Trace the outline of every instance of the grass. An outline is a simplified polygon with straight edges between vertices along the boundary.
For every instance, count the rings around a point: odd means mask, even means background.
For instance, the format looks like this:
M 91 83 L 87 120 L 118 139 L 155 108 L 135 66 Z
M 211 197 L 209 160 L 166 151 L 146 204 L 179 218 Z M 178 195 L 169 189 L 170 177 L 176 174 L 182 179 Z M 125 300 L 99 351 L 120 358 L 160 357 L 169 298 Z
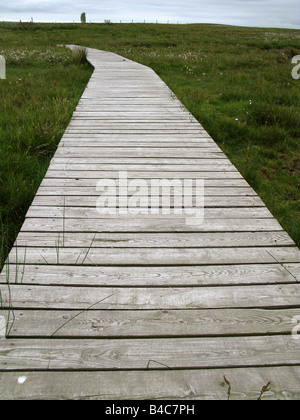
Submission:
M 1 211 L 0 224 L 2 233 L 0 243 L 2 264 L 14 240 L 58 142 L 71 116 L 72 112 L 91 73 L 91 69 L 85 64 L 74 63 L 71 52 L 56 46 L 60 44 L 72 44 L 112 51 L 151 67 L 164 80 L 179 99 L 200 122 L 264 201 L 273 214 L 300 247 L 300 147 L 299 143 L 300 121 L 300 81 L 292 78 L 292 57 L 300 54 L 300 31 L 283 29 L 247 28 L 216 25 L 102 24 L 76 25 L 72 24 L 36 24 L 25 26 L 0 27 L 0 55 L 4 49 L 8 59 L 7 81 L 0 81 L 0 94 L 3 99 L 0 105 L 0 168 L 1 172 L 0 201 Z
M 271 386 L 271 382 L 268 382 L 267 384 L 262 387 L 258 398 L 257 399 L 258 401 L 262 400 L 263 397 L 265 393 L 269 392 L 271 389 L 270 384 Z M 230 381 L 226 378 L 225 374 L 223 377 L 224 381 L 224 385 L 225 383 L 227 386 L 227 398 L 228 402 L 231 398 L 232 388 Z
M 88 311 L 97 305 L 101 303 L 105 300 L 109 298 L 115 294 L 112 294 L 108 296 L 95 303 L 84 309 L 72 317 L 71 317 L 64 323 L 51 334 L 50 338 L 52 338 L 66 325 L 82 314 Z
M 74 64 L 82 64 L 86 63 L 87 59 L 87 49 L 83 47 L 78 47 L 73 49 L 72 50 L 72 60 Z
M 50 160 L 79 100 L 92 71 L 90 65 L 74 63 L 71 51 L 64 48 L 53 48 L 48 49 L 44 48 L 31 50 L 10 48 L 3 51 L 7 58 L 7 80 L 0 80 L 0 93 L 2 99 L 0 105 L 0 137 L 1 141 L 0 152 L 0 224 L 1 232 L 0 267 L 4 262 L 22 224 L 27 210 L 33 199 L 37 189 L 46 172 Z

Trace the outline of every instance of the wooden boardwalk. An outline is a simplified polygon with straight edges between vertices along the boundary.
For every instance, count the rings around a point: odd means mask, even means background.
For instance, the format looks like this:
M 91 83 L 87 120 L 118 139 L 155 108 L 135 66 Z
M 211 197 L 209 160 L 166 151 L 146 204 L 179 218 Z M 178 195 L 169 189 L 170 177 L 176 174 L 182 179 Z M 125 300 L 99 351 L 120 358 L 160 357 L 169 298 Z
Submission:
M 271 381 L 271 389 L 263 398 L 300 399 L 300 341 L 291 337 L 300 316 L 300 252 L 291 239 L 211 138 L 151 69 L 111 53 L 90 49 L 88 56 L 95 70 L 36 195 L 1 277 L 0 346 L 0 399 L 47 398 L 120 399 L 227 399 L 227 388 L 223 376 L 230 380 L 232 398 L 257 399 L 262 387 Z M 107 179 L 118 181 L 120 171 L 126 172 L 129 180 L 175 179 L 180 180 L 203 179 L 205 188 L 205 219 L 199 226 L 188 225 L 184 215 L 164 214 L 162 207 L 153 215 L 145 204 L 144 215 L 101 214 L 95 209 L 99 191 L 97 181 Z

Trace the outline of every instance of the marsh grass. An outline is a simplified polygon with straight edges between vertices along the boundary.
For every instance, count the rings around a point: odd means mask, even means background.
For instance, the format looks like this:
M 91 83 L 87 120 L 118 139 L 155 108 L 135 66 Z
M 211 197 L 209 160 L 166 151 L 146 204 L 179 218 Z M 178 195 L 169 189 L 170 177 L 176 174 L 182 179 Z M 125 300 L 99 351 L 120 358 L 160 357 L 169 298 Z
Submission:
M 15 248 L 15 260 L 13 265 L 8 257 L 5 263 L 5 285 L 7 289 L 7 301 L 5 305 L 7 306 L 7 319 L 6 324 L 5 337 L 9 337 L 11 331 L 14 325 L 15 321 L 15 314 L 12 299 L 11 284 L 21 284 L 23 283 L 26 265 L 26 257 L 27 247 L 24 248 L 24 255 L 22 264 L 19 262 L 18 251 L 18 245 L 16 241 L 14 248 Z M 10 268 L 12 265 L 15 267 L 14 279 L 12 282 Z M 2 292 L 0 289 L 0 309 L 3 309 L 3 303 Z
M 77 313 L 77 314 L 70 318 L 53 332 L 50 337 L 51 338 L 52 338 L 63 328 L 69 323 L 80 316 L 82 314 L 88 311 L 97 305 L 108 299 L 114 295 L 115 294 L 111 294 L 100 300 L 96 302 L 88 307 Z
M 223 375 L 223 380 L 227 387 L 227 399 L 228 401 L 231 399 L 232 393 L 232 387 L 230 381 L 225 377 L 227 376 Z M 263 399 L 264 394 L 271 390 L 271 386 L 270 388 L 271 382 L 269 382 L 261 388 L 259 396 L 257 399 L 259 401 Z
M 10 284 L 10 266 L 9 257 L 6 263 L 6 284 L 8 295 L 8 309 L 6 325 L 5 337 L 9 336 L 15 322 L 15 314 L 12 302 L 12 298 Z M 2 296 L 1 298 L 1 306 L 2 304 Z
M 87 63 L 87 49 L 83 47 L 74 47 L 76 48 L 72 49 L 72 62 L 75 64 L 83 64 Z
M 9 251 L 24 220 L 25 215 L 45 174 L 58 143 L 70 119 L 80 97 L 92 72 L 92 68 L 88 64 L 80 65 L 73 63 L 71 51 L 64 48 L 50 48 L 43 54 L 44 48 L 35 48 L 33 54 L 26 49 L 20 49 L 9 47 L 7 55 L 7 80 L 0 80 L 0 93 L 1 97 L 0 108 L 0 227 L 0 270 L 3 265 Z
M 223 377 L 224 381 L 227 386 L 227 400 L 230 400 L 231 396 L 231 385 L 230 380 L 229 382 L 225 375 Z

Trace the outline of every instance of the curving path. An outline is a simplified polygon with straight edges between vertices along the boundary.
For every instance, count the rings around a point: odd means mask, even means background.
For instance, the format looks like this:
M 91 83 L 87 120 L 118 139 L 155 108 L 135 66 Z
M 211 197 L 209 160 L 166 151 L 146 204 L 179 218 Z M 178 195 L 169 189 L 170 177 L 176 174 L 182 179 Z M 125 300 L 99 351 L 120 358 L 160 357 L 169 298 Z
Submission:
M 109 52 L 88 49 L 88 57 L 95 70 L 53 158 L 48 171 L 38 190 L 1 277 L 0 346 L 0 398 L 5 399 L 15 398 L 174 399 L 227 399 L 227 388 L 223 375 L 231 382 L 231 398 L 258 399 L 261 388 L 270 381 L 272 387 L 263 398 L 300 399 L 300 341 L 292 338 L 292 330 L 297 331 L 297 319 L 300 315 L 300 251 L 259 198 L 203 128 L 186 110 L 162 81 L 151 69 Z M 170 201 L 168 188 L 151 191 L 150 184 L 174 179 L 170 186 Z M 177 207 L 181 186 L 186 186 L 184 208 Z M 110 210 L 100 208 L 104 190 Z M 115 191 L 123 191 L 115 208 Z M 204 181 L 204 221 L 201 193 Z M 187 187 L 195 184 L 199 180 L 199 189 Z M 136 212 L 126 212 L 127 204 Z

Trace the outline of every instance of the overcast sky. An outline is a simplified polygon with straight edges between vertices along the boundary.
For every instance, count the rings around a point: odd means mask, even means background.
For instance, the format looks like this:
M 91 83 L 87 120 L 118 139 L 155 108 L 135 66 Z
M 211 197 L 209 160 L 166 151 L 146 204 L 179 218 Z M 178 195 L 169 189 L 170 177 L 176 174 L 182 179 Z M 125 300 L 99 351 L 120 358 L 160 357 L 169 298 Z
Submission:
M 80 22 L 80 13 L 85 12 L 88 22 L 103 22 L 106 18 L 114 22 L 141 22 L 145 22 L 176 23 L 213 23 L 249 26 L 300 28 L 300 0 L 160 0 L 87 0 L 83 1 L 63 0 L 0 0 L 0 20 L 29 21 L 32 17 L 35 22 Z

